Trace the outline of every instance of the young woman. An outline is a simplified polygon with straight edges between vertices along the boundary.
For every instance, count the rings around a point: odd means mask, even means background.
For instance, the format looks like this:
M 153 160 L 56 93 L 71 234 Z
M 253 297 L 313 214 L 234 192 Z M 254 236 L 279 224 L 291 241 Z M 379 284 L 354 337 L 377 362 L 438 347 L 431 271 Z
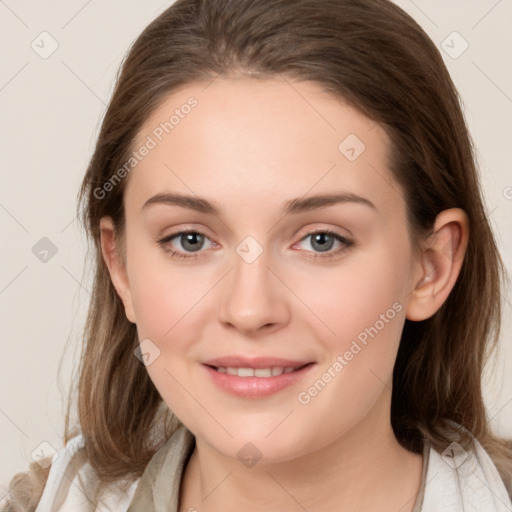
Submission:
M 65 445 L 25 507 L 31 510 L 195 511 L 268 510 L 305 511 L 512 511 L 512 446 L 492 434 L 482 400 L 482 367 L 499 334 L 502 265 L 484 208 L 470 140 L 455 89 L 437 49 L 414 20 L 388 0 L 178 0 L 143 31 L 125 60 L 81 189 L 84 221 L 95 246 L 96 271 L 78 383 L 79 426 L 66 425 Z

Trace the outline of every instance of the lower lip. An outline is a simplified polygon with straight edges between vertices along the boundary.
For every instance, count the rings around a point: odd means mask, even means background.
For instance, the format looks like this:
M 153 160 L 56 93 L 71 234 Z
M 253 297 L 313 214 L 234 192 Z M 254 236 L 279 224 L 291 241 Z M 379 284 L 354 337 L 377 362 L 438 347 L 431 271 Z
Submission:
M 246 398 L 261 398 L 269 396 L 283 389 L 296 383 L 308 373 L 315 364 L 310 362 L 310 364 L 296 371 L 288 373 L 282 373 L 281 375 L 269 377 L 242 377 L 219 372 L 212 367 L 207 365 L 203 365 L 215 384 L 222 390 L 236 396 Z

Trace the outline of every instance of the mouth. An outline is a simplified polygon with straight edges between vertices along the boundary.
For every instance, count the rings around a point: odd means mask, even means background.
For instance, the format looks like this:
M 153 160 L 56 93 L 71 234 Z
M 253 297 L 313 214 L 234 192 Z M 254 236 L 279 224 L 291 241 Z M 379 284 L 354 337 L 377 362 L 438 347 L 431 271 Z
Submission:
M 252 364 L 248 364 L 247 359 L 243 362 L 238 359 L 238 365 L 231 358 L 229 362 L 224 359 L 221 364 L 214 364 L 210 361 L 201 365 L 205 369 L 208 376 L 218 389 L 232 396 L 247 399 L 255 399 L 264 398 L 277 393 L 300 382 L 311 370 L 317 364 L 314 362 L 280 361 L 276 365 L 276 360 L 253 360 Z
M 206 365 L 213 369 L 219 373 L 223 373 L 244 378 L 251 377 L 267 378 L 279 376 L 283 374 L 293 373 L 315 363 L 308 363 L 297 366 L 275 366 L 264 368 L 240 367 L 229 367 L 222 366 Z

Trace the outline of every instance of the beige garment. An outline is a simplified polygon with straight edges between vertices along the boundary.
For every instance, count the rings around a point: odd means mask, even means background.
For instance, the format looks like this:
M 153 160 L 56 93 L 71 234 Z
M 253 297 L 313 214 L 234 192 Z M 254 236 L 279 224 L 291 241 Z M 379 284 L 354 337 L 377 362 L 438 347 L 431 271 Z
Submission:
M 127 512 L 178 512 L 180 485 L 184 469 L 195 447 L 195 436 L 184 426 L 180 426 L 161 449 L 154 455 L 140 479 L 133 498 Z

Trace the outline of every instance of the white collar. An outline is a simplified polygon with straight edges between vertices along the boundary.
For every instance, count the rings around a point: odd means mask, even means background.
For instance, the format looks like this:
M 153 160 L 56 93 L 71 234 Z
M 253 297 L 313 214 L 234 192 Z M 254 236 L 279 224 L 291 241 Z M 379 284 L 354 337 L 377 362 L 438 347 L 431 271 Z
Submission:
M 431 448 L 425 483 L 423 502 L 420 512 L 512 512 L 512 502 L 496 467 L 490 457 L 477 440 L 473 437 L 474 445 L 474 450 L 467 452 L 458 444 L 454 442 L 441 454 Z

